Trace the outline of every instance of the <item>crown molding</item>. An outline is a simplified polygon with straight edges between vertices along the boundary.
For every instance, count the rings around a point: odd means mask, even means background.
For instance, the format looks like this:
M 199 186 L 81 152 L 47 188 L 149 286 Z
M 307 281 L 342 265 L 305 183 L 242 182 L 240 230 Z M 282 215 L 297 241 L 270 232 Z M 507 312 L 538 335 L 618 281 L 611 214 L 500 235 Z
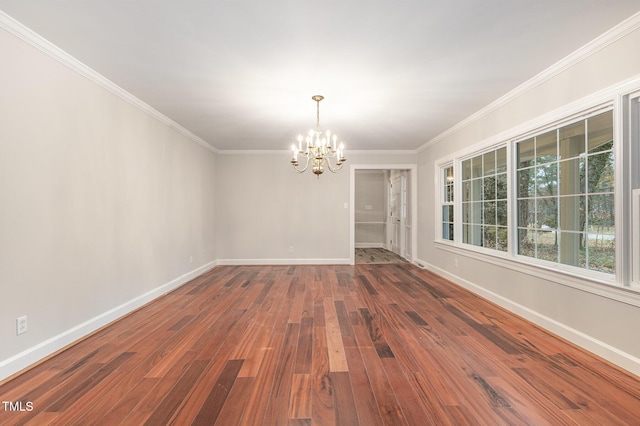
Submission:
M 397 155 L 417 155 L 417 150 L 413 150 L 351 150 L 345 151 L 350 154 L 359 155 L 390 155 L 388 154 Z
M 240 149 L 239 150 L 227 149 L 218 149 L 217 153 L 221 155 L 268 155 L 270 154 L 287 155 L 291 156 L 292 152 L 291 150 L 280 149 L 268 150 L 258 150 L 248 149 L 244 150 Z
M 122 88 L 86 65 L 5 13 L 0 10 L 0 27 L 53 58 L 67 67 L 100 86 L 142 111 L 165 124 L 190 140 L 215 153 L 219 151 L 204 140 Z
M 278 149 L 270 150 L 237 150 L 217 149 L 216 153 L 223 155 L 240 155 L 273 154 L 284 155 L 288 154 L 291 155 L 291 150 Z M 416 155 L 418 151 L 414 150 L 347 150 L 344 152 L 348 155 Z
M 640 28 L 640 12 L 638 12 L 569 55 L 488 105 L 417 148 L 416 152 L 420 152 L 434 145 L 463 128 L 489 114 L 529 91 L 544 83 L 582 61 L 634 31 Z

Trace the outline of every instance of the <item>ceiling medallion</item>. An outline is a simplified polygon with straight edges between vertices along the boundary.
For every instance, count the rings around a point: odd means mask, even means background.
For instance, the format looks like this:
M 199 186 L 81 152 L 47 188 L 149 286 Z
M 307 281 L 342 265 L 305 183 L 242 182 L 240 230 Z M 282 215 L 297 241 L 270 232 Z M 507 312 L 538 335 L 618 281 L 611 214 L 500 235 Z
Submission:
M 344 147 L 343 143 L 338 143 L 337 135 L 333 134 L 328 130 L 323 134 L 319 126 L 319 102 L 325 98 L 320 95 L 316 95 L 311 98 L 317 103 L 317 115 L 316 130 L 311 129 L 305 139 L 302 135 L 298 135 L 297 140 L 298 144 L 293 143 L 291 147 L 292 153 L 291 164 L 298 173 L 305 173 L 311 162 L 313 173 L 318 176 L 324 172 L 325 166 L 334 173 L 341 169 L 346 160 L 344 156 Z M 298 156 L 304 157 L 304 168 L 299 168 Z M 335 166 L 331 162 L 331 158 L 335 162 Z M 304 151 L 303 148 L 303 140 L 304 142 Z

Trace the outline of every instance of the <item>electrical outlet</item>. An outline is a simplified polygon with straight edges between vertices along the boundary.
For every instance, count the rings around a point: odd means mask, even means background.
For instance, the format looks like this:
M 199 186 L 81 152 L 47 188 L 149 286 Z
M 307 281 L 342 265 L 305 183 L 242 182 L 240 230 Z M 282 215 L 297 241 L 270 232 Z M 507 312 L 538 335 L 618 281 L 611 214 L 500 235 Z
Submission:
M 27 327 L 27 315 L 16 318 L 16 331 L 17 335 L 23 334 L 23 333 L 27 332 L 28 328 Z
M 191 265 L 193 262 L 193 256 L 191 255 L 189 261 Z
M 289 248 L 289 252 L 292 253 L 293 253 L 294 249 L 294 247 L 292 246 L 290 247 Z

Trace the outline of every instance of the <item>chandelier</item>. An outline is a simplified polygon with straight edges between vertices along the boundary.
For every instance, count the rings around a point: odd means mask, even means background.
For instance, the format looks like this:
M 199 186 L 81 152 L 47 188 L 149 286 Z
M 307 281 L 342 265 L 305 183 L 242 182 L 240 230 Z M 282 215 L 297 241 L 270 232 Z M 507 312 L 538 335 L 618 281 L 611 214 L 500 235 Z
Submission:
M 316 130 L 311 129 L 305 139 L 302 135 L 298 135 L 297 140 L 298 144 L 293 143 L 291 147 L 292 153 L 291 164 L 298 173 L 304 173 L 311 163 L 313 173 L 318 176 L 324 172 L 326 166 L 331 172 L 335 173 L 342 168 L 343 164 L 346 160 L 344 156 L 344 145 L 338 142 L 337 135 L 332 134 L 328 129 L 324 135 L 319 126 L 319 102 L 325 98 L 320 95 L 316 95 L 311 98 L 317 103 L 317 115 Z M 299 169 L 298 156 L 303 157 L 304 167 Z M 335 164 L 330 163 L 332 158 Z

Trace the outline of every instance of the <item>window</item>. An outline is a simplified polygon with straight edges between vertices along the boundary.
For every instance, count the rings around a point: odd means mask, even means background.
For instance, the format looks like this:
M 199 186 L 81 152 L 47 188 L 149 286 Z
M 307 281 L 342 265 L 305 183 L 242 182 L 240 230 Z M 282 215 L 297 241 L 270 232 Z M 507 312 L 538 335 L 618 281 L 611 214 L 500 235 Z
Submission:
M 507 213 L 508 209 L 507 200 L 507 161 L 506 146 L 462 161 L 461 165 L 462 171 L 462 243 L 503 251 L 507 251 L 508 245 Z
M 640 91 L 636 87 L 633 91 L 617 92 L 616 98 L 599 105 L 585 105 L 581 112 L 575 108 L 572 116 L 558 117 L 554 124 L 546 116 L 527 124 L 531 130 L 517 134 L 522 128 L 514 128 L 477 144 L 470 140 L 469 147 L 437 162 L 434 171 L 438 201 L 434 207 L 437 218 L 434 225 L 442 248 L 450 252 L 492 261 L 488 256 L 496 257 L 515 268 L 526 265 L 525 271 L 570 285 L 581 285 L 576 276 L 591 281 L 618 285 L 640 291 L 640 166 Z
M 441 201 L 442 213 L 441 221 L 442 225 L 442 239 L 453 241 L 454 239 L 454 183 L 453 166 L 447 166 L 442 169 L 441 178 L 442 197 Z
M 613 113 L 609 111 L 523 140 L 516 143 L 517 189 L 517 238 L 519 255 L 582 268 L 610 273 L 615 271 Z
M 636 92 L 630 96 L 629 122 L 629 140 L 630 144 L 628 152 L 627 165 L 631 166 L 629 172 L 630 183 L 629 187 L 631 198 L 631 218 L 630 241 L 631 248 L 630 252 L 631 280 L 632 285 L 640 289 L 640 167 L 636 167 L 640 162 L 640 92 Z

